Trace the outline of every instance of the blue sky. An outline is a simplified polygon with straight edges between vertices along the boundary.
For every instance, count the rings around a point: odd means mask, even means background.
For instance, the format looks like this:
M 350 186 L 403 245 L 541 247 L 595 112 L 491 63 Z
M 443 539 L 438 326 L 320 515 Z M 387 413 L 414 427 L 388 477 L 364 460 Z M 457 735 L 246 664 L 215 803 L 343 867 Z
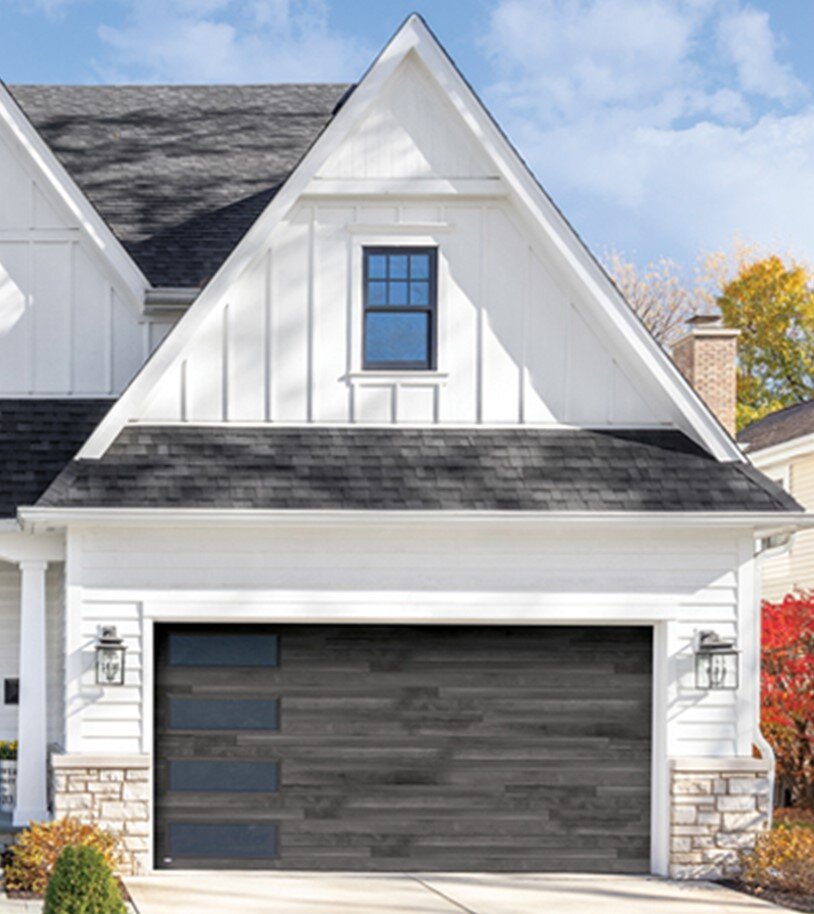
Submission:
M 814 33 L 814 0 L 378 0 L 374 3 L 349 0 L 0 0 L 0 77 L 8 83 L 354 81 L 404 17 L 415 8 L 421 12 L 567 216 L 597 253 L 616 248 L 642 263 L 666 255 L 690 270 L 701 252 L 728 247 L 735 236 L 814 261 Z

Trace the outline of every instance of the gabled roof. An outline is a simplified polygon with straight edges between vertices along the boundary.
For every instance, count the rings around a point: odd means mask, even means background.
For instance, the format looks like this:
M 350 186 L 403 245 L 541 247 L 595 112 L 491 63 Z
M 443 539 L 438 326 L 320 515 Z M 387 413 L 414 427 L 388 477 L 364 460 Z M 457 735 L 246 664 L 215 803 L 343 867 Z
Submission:
M 99 458 L 127 423 L 137 417 L 163 376 L 177 365 L 186 347 L 217 308 L 221 306 L 238 278 L 262 255 L 270 233 L 291 210 L 327 160 L 371 108 L 390 78 L 410 54 L 417 56 L 501 177 L 514 203 L 528 216 L 528 223 L 568 273 L 596 323 L 597 333 L 605 337 L 636 370 L 638 383 L 650 383 L 669 406 L 675 422 L 719 460 L 745 461 L 738 447 L 657 344 L 522 161 L 421 18 L 414 14 L 399 29 L 266 207 L 198 297 L 82 449 L 81 457 Z
M 72 458 L 94 427 L 111 405 L 111 401 L 103 399 L 0 399 L 0 517 L 14 516 L 18 506 L 33 504 Z
M 201 286 L 213 275 L 265 207 L 328 122 L 349 87 L 345 85 L 180 86 L 91 86 L 17 85 L 8 89 L 44 140 L 154 286 Z
M 44 508 L 189 508 L 270 510 L 626 512 L 762 512 L 802 510 L 790 496 L 747 464 L 718 462 L 680 432 L 651 430 L 607 431 L 518 428 L 463 430 L 457 429 L 183 426 L 129 425 L 100 460 L 73 460 L 37 504 Z
M 754 453 L 760 450 L 782 444 L 804 436 L 814 434 L 814 399 L 791 406 L 773 413 L 743 429 L 738 436 L 739 443 L 748 447 L 749 453 Z

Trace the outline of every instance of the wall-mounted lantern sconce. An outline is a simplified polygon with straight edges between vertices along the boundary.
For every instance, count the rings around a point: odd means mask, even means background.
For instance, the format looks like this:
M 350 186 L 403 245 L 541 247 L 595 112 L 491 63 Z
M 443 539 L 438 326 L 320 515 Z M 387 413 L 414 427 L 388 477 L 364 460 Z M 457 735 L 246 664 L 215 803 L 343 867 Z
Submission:
M 98 685 L 111 686 L 123 686 L 125 679 L 125 657 L 126 647 L 121 639 L 117 634 L 116 626 L 103 626 L 95 646 L 96 656 L 96 681 Z
M 695 688 L 703 690 L 733 690 L 739 687 L 739 674 L 738 651 L 735 647 L 734 639 L 721 638 L 716 631 L 701 631 L 696 633 L 694 641 L 695 663 Z

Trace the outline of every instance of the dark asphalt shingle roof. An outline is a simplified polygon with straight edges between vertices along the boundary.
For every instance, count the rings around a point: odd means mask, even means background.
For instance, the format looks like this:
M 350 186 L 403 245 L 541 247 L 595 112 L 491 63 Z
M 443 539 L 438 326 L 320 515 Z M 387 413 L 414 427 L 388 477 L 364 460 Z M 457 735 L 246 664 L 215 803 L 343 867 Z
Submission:
M 71 462 L 39 502 L 41 506 L 92 507 L 392 510 L 627 511 L 768 511 L 801 510 L 793 499 L 747 464 L 717 462 L 680 432 L 645 430 L 610 432 L 575 430 L 499 429 L 494 430 L 216 427 L 131 425 L 125 428 L 101 460 Z
M 29 119 L 149 279 L 156 286 L 201 286 L 212 276 L 264 208 L 331 118 L 334 110 L 349 88 L 345 85 L 147 86 L 94 86 L 16 85 L 8 88 Z
M 738 441 L 743 446 L 748 446 L 748 451 L 752 452 L 786 442 L 802 436 L 814 433 L 814 399 L 775 412 L 748 426 L 738 434 Z
M 76 453 L 95 426 L 112 405 L 112 400 L 86 399 L 0 399 L 0 517 L 15 516 L 17 506 L 33 504 Z

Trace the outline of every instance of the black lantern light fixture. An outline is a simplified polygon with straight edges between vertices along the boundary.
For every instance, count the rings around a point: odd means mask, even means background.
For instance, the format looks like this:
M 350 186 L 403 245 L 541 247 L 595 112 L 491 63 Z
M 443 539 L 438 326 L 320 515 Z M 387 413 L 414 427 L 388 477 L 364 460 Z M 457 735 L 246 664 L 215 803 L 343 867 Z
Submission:
M 735 640 L 723 638 L 714 631 L 701 631 L 696 633 L 694 646 L 695 656 L 695 688 L 702 690 L 733 690 L 739 687 L 739 674 L 738 651 L 735 647 Z
M 98 685 L 109 686 L 123 686 L 125 679 L 125 657 L 126 647 L 121 639 L 117 634 L 116 626 L 103 626 L 101 630 L 95 646 L 96 654 L 96 681 Z

